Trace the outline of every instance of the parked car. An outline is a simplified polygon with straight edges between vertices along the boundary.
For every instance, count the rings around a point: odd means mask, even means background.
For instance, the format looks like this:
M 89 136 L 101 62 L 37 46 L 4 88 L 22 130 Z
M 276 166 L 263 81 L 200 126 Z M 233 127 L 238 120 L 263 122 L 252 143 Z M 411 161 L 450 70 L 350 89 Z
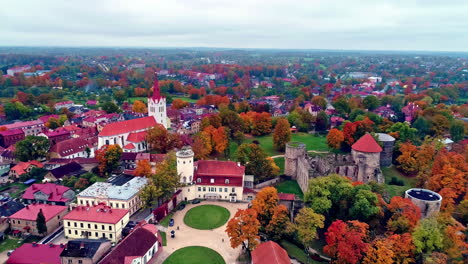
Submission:
M 179 210 L 183 210 L 185 207 L 186 206 L 185 203 L 183 203 L 179 205 Z
M 200 200 L 196 199 L 195 198 L 192 202 L 192 204 L 199 204 L 200 202 Z
M 174 226 L 174 219 L 171 218 L 169 222 L 169 226 Z

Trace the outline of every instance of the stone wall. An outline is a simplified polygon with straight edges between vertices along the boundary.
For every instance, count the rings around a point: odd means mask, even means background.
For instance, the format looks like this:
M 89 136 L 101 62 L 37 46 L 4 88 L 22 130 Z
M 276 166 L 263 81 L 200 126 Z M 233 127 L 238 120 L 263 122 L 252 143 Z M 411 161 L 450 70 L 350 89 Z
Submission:
M 302 157 L 306 155 L 306 145 L 302 143 L 296 142 L 290 142 L 286 144 L 285 155 L 285 175 L 290 176 L 294 179 L 296 179 L 297 173 L 296 171 L 298 166 L 297 162 L 300 156 L 301 157 Z

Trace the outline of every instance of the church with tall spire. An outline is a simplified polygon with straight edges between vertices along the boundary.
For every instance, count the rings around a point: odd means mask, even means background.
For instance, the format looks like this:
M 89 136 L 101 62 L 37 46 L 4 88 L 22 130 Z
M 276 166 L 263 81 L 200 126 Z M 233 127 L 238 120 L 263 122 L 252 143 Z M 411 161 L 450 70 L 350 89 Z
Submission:
M 148 95 L 148 115 L 154 117 L 157 123 L 161 124 L 167 129 L 168 127 L 166 107 L 166 98 L 161 95 L 158 79 L 157 75 L 156 74 L 155 79 L 153 86 L 153 91 L 152 96 L 150 92 Z

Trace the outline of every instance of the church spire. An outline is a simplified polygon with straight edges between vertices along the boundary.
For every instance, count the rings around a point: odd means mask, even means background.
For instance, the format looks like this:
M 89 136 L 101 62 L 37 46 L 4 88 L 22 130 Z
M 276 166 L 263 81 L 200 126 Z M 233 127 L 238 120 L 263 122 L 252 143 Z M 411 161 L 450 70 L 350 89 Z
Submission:
M 155 74 L 155 78 L 153 86 L 153 93 L 151 97 L 152 99 L 157 100 L 161 99 L 160 87 L 159 86 L 158 77 L 156 73 Z

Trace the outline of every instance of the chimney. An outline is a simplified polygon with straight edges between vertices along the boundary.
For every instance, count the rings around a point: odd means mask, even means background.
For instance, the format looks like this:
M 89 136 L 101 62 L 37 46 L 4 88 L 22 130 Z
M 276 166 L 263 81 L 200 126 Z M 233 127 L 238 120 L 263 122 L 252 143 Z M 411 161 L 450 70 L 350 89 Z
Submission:
M 54 247 L 54 244 L 50 243 L 52 244 L 49 244 L 49 247 L 52 248 Z
M 240 162 L 239 162 L 237 162 L 237 166 L 239 166 L 240 168 L 241 164 Z
M 26 205 L 26 209 L 29 209 L 29 205 Z
M 32 247 L 37 247 L 37 242 L 33 242 L 32 245 Z

